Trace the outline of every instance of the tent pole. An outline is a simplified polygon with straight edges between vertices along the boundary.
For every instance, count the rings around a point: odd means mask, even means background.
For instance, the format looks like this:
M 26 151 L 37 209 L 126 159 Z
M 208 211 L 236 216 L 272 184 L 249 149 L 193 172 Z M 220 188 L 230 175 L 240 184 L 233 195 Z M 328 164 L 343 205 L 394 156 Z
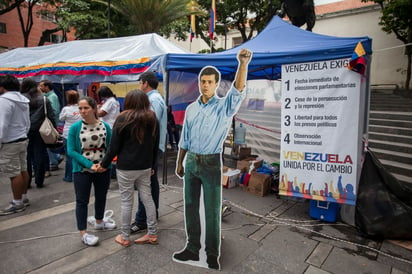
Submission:
M 164 83 L 164 94 L 166 107 L 168 107 L 169 103 L 169 72 L 166 70 L 164 73 L 163 81 Z M 167 185 L 167 144 L 167 140 L 165 140 L 165 150 L 163 158 L 163 166 L 162 179 L 162 183 L 163 185 Z

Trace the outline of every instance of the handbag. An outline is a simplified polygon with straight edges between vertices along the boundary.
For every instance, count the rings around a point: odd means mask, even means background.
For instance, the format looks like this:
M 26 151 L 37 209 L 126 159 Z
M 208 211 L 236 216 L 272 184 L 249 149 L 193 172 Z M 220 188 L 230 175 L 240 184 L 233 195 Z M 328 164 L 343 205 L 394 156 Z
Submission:
M 39 132 L 45 144 L 55 144 L 58 142 L 60 135 L 57 130 L 53 125 L 51 121 L 49 120 L 47 116 L 47 111 L 46 98 L 44 95 L 44 106 L 45 118 L 41 125 L 39 129 Z

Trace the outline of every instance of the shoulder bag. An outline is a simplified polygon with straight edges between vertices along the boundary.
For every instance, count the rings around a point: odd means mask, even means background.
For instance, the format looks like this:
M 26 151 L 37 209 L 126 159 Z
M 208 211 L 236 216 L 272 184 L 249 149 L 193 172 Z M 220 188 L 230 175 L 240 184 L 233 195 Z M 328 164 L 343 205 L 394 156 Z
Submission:
M 60 136 L 58 132 L 51 122 L 48 118 L 47 115 L 47 111 L 46 98 L 44 95 L 44 106 L 45 118 L 40 127 L 39 132 L 45 144 L 56 144 L 58 141 Z

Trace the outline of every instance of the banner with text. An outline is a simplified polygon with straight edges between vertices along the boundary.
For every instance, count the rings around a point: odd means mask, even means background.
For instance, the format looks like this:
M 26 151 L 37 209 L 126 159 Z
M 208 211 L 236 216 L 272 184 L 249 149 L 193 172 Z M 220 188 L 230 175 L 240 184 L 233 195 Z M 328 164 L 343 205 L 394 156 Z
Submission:
M 360 75 L 347 69 L 348 59 L 340 59 L 307 63 L 282 65 L 282 133 L 280 163 L 280 194 L 284 195 L 324 201 L 343 203 L 354 205 L 356 200 L 356 192 L 361 130 L 359 124 L 361 95 L 360 88 Z

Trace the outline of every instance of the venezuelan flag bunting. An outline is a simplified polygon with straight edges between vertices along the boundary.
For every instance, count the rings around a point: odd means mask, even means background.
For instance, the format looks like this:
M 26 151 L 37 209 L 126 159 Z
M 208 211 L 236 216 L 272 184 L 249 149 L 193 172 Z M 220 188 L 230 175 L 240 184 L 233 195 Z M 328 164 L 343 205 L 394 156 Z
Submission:
M 191 15 L 190 30 L 190 41 L 191 43 L 195 35 L 196 30 L 195 19 L 195 15 Z
M 349 62 L 348 69 L 354 71 L 363 75 L 365 74 L 366 65 L 366 61 L 364 57 L 366 54 L 366 53 L 360 41 L 358 43 L 353 53 L 350 61 Z

